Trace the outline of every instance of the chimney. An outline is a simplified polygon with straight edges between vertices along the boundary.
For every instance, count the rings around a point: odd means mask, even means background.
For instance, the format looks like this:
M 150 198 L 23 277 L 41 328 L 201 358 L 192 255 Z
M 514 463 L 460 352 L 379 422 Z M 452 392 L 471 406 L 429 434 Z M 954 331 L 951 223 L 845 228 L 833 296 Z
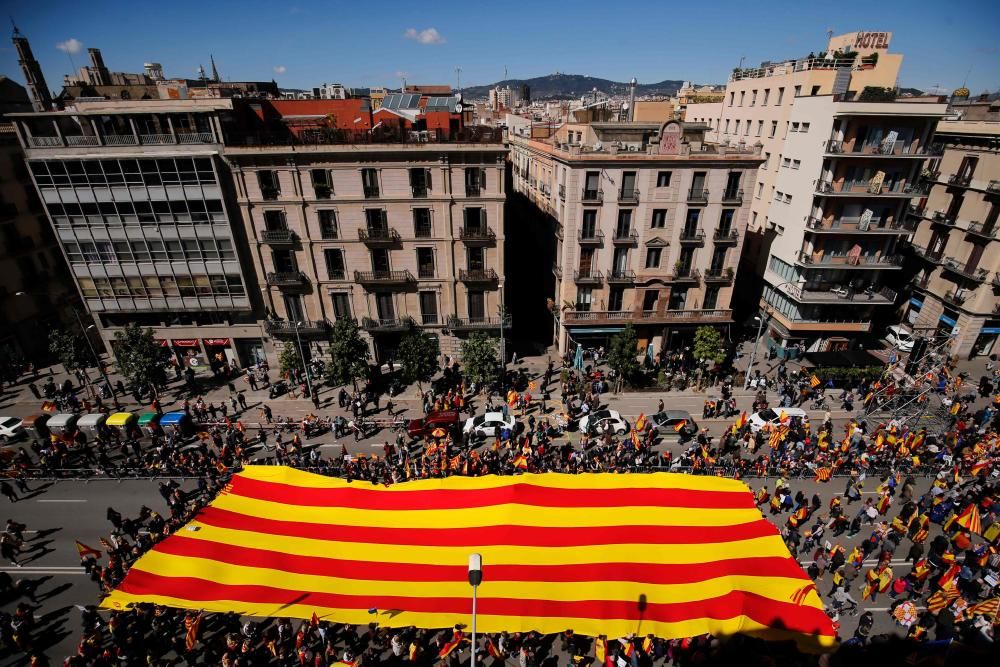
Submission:
M 633 77 L 630 82 L 629 107 L 629 112 L 628 121 L 631 122 L 634 120 L 635 96 L 637 81 L 635 77 Z
M 89 48 L 88 51 L 91 61 L 94 75 L 96 79 L 95 85 L 111 85 L 110 74 L 103 60 L 100 50 L 95 48 Z

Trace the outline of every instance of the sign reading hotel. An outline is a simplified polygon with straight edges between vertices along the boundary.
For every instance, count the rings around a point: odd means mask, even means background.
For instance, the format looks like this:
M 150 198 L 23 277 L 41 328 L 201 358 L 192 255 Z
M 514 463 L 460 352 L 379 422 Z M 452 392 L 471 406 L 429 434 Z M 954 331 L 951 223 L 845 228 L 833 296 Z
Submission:
M 854 46 L 855 49 L 888 49 L 889 44 L 891 37 L 891 33 L 887 32 L 858 32 L 855 37 Z

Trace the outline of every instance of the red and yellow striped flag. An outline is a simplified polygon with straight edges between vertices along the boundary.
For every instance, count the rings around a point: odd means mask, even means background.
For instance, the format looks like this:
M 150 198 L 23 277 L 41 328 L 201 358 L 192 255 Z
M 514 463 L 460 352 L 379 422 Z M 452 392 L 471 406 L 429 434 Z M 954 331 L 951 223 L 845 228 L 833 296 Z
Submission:
M 367 624 L 371 607 L 394 610 L 381 624 L 438 628 L 472 624 L 467 565 L 469 553 L 481 553 L 485 576 L 478 592 L 478 631 L 559 633 L 570 627 L 583 635 L 627 636 L 641 619 L 645 631 L 663 638 L 750 633 L 759 637 L 795 639 L 805 650 L 834 646 L 835 632 L 814 589 L 796 604 L 792 597 L 810 581 L 790 554 L 777 530 L 756 508 L 752 492 L 741 482 L 721 477 L 662 473 L 639 475 L 554 473 L 417 480 L 390 486 L 326 477 L 284 467 L 250 465 L 232 479 L 230 492 L 215 499 L 184 528 L 157 544 L 133 565 L 123 583 L 102 603 L 105 608 L 124 609 L 140 601 L 214 612 L 239 611 L 248 615 L 309 618 L 314 611 L 334 623 Z M 648 601 L 642 608 L 634 602 L 644 595 Z
M 994 597 L 974 605 L 969 608 L 968 612 L 970 616 L 977 615 L 989 616 L 996 617 L 1000 608 L 1000 597 Z
M 980 513 L 978 507 L 975 503 L 971 503 L 968 507 L 963 510 L 955 519 L 955 523 L 967 529 L 971 532 L 977 534 L 982 534 L 982 526 Z

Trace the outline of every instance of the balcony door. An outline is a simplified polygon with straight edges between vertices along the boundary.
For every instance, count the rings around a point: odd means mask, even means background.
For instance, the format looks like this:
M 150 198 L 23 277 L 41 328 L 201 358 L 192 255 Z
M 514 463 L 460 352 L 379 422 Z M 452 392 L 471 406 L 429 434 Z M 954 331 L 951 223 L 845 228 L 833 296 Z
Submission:
M 386 215 L 384 209 L 366 209 L 365 211 L 367 228 L 370 235 L 374 238 L 381 238 L 387 235 L 388 228 Z
M 713 252 L 713 255 L 711 261 L 711 272 L 716 275 L 721 273 L 725 265 L 726 252 L 727 252 L 725 247 L 716 247 Z
M 706 183 L 706 172 L 696 172 L 693 174 L 692 187 L 692 192 L 699 194 L 705 189 Z
M 485 318 L 485 292 L 478 290 L 473 291 L 469 291 L 467 296 L 468 314 L 471 321 L 476 322 L 482 322 Z
M 283 298 L 287 319 L 291 322 L 298 322 L 304 320 L 304 310 L 302 306 L 301 297 L 298 295 L 290 295 L 286 294 Z
M 581 237 L 585 239 L 592 239 L 596 238 L 597 226 L 597 211 L 592 208 L 584 210 L 581 228 Z
M 615 248 L 613 258 L 613 271 L 615 275 L 622 276 L 625 274 L 628 269 L 628 258 L 629 248 Z
M 692 208 L 688 209 L 684 226 L 683 233 L 684 237 L 691 237 L 697 234 L 701 209 Z
M 631 219 L 632 211 L 629 209 L 624 209 L 619 211 L 616 230 L 616 238 L 625 238 L 629 236 L 631 231 Z
M 371 249 L 371 256 L 372 270 L 376 273 L 387 273 L 391 270 L 388 250 L 383 248 Z
M 636 172 L 623 172 L 622 177 L 622 193 L 623 197 L 628 198 L 635 192 L 636 186 Z
M 277 210 L 268 210 L 264 212 L 264 217 L 265 227 L 267 231 L 283 231 L 287 229 L 285 216 L 283 211 Z
M 485 249 L 481 247 L 471 247 L 467 249 L 467 269 L 471 272 L 480 272 L 485 271 Z
M 736 196 L 739 190 L 741 174 L 740 172 L 729 172 L 727 179 L 726 191 L 725 192 L 727 198 L 731 198 Z
M 594 250 L 591 248 L 581 248 L 580 252 L 578 269 L 580 276 L 590 276 L 593 266 Z
M 586 172 L 584 192 L 588 195 L 595 198 L 600 189 L 600 172 Z
M 274 267 L 276 272 L 291 272 L 298 270 L 293 251 L 287 250 L 277 249 L 272 251 Z
M 395 313 L 392 293 L 384 292 L 380 292 L 375 295 L 376 307 L 378 319 L 384 321 L 390 321 L 395 319 Z

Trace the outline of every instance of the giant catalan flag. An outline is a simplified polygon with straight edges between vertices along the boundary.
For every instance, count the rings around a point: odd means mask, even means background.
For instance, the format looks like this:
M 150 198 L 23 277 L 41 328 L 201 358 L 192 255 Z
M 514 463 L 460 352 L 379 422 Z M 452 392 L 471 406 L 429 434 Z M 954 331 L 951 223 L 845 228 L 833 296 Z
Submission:
M 326 477 L 284 467 L 252 466 L 232 478 L 231 484 L 189 523 L 138 560 L 120 586 L 102 604 L 118 610 L 142 602 L 255 616 L 313 617 L 347 623 L 442 628 L 471 623 L 471 592 L 467 579 L 468 555 L 482 554 L 484 581 L 479 588 L 477 621 L 480 632 L 522 631 L 561 632 L 571 627 L 576 633 L 616 637 L 639 632 L 667 638 L 744 633 L 768 638 L 796 640 L 804 649 L 832 646 L 836 635 L 813 585 L 788 552 L 775 527 L 760 515 L 749 488 L 737 480 L 677 474 L 527 474 L 510 477 L 454 477 L 386 486 Z

